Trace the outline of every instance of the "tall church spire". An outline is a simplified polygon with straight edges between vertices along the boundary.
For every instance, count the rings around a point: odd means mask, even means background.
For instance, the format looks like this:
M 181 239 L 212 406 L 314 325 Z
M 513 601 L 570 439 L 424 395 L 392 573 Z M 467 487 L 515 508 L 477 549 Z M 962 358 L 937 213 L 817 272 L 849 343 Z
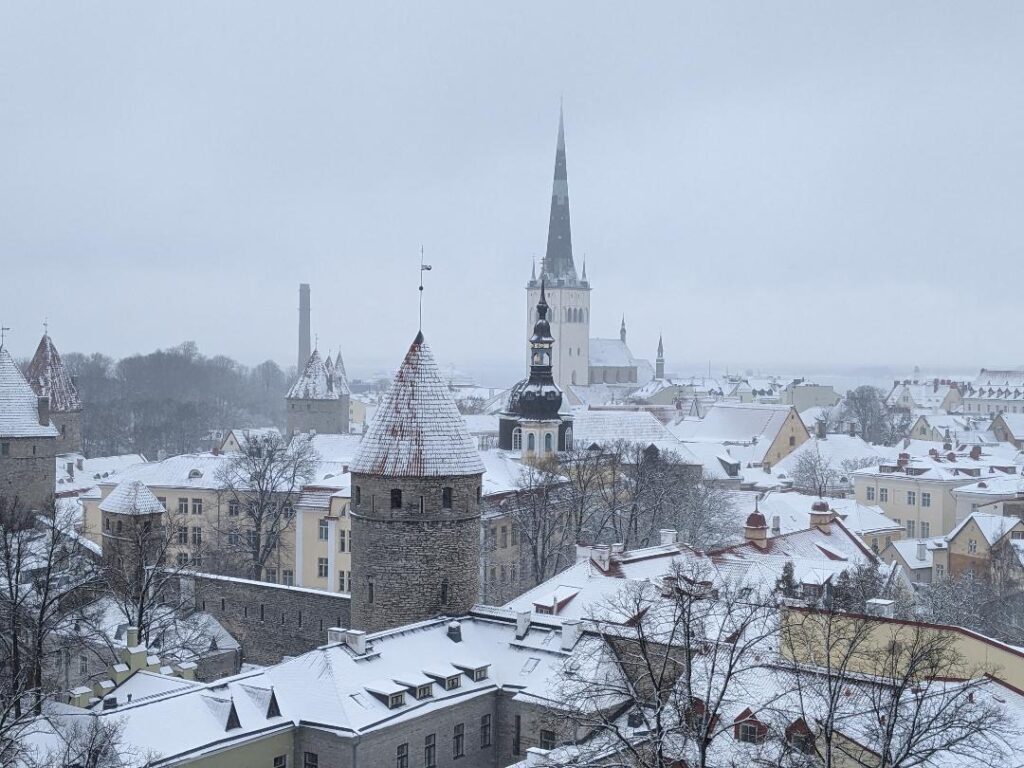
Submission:
M 576 281 L 577 277 L 572 254 L 571 233 L 564 134 L 564 117 L 560 108 L 559 126 L 557 142 L 547 247 L 542 270 L 543 277 L 551 281 Z

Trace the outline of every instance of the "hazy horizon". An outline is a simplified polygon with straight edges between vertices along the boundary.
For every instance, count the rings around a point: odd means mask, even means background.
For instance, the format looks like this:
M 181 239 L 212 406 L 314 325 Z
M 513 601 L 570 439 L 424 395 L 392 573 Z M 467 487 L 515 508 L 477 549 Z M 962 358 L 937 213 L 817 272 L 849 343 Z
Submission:
M 12 354 L 30 356 L 47 318 L 58 349 L 124 356 L 195 340 L 203 354 L 295 364 L 298 283 L 311 282 L 313 327 L 323 349 L 341 350 L 351 373 L 394 369 L 415 333 L 419 247 L 429 263 L 423 328 L 439 359 L 468 372 L 525 368 L 525 282 L 545 243 L 559 100 L 564 97 L 569 189 L 577 270 L 586 256 L 592 294 L 592 336 L 615 337 L 624 313 L 634 354 L 651 360 L 661 331 L 671 372 L 757 368 L 796 375 L 855 369 L 964 371 L 1020 365 L 1020 353 L 1009 347 L 1017 312 L 994 288 L 1019 278 L 1024 110 L 1024 7 L 1014 3 L 805 4 L 792 8 L 749 2 L 651 5 L 643 14 L 615 3 L 376 5 L 371 9 L 312 3 L 286 13 L 279 4 L 223 2 L 172 8 L 111 1 L 80 6 L 6 5 L 0 9 L 0 141 L 11 150 L 0 162 L 0 261 L 7 290 L 0 316 Z

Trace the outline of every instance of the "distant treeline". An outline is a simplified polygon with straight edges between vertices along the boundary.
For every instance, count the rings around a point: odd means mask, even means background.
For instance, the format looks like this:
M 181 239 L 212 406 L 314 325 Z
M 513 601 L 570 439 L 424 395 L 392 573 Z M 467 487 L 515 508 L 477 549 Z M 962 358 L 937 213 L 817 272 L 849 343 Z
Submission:
M 94 456 L 141 452 L 153 460 L 162 451 L 169 455 L 209 448 L 202 440 L 211 430 L 272 425 L 284 427 L 285 416 L 284 397 L 290 383 L 289 376 L 275 362 L 267 361 L 251 368 L 224 356 L 204 357 L 193 342 L 186 342 L 174 348 L 128 357 L 118 361 L 98 353 L 87 355 L 72 353 L 64 355 L 65 364 L 75 380 L 84 404 L 83 435 L 86 455 Z

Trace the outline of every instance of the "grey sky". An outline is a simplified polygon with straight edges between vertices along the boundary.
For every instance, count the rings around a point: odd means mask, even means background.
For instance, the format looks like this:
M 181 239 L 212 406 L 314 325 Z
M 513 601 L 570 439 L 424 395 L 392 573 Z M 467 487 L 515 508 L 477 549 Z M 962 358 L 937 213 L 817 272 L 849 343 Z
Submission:
M 247 362 L 294 360 L 298 282 L 313 284 L 313 325 L 323 348 L 342 348 L 350 371 L 396 364 L 415 333 L 418 248 L 423 242 L 429 263 L 425 332 L 440 359 L 471 369 L 523 361 L 524 283 L 545 242 L 559 96 L 565 97 L 569 184 L 577 264 L 587 253 L 594 335 L 614 336 L 625 312 L 634 353 L 651 357 L 663 329 L 670 371 L 705 365 L 870 364 L 954 366 L 1018 364 L 1024 125 L 1024 3 L 851 2 L 563 3 L 256 3 L 4 3 L 0 18 L 0 321 L 15 327 L 11 350 L 30 355 L 47 314 L 58 348 L 124 355 L 195 339 L 206 354 L 224 352 Z

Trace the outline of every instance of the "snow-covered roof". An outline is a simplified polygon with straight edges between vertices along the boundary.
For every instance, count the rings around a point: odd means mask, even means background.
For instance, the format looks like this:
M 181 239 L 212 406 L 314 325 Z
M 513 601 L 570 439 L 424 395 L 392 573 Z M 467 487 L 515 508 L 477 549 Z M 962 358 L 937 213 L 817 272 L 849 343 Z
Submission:
M 965 494 L 1003 498 L 1011 498 L 1024 493 L 1024 477 L 1018 474 L 1007 475 L 987 476 L 979 481 L 960 486 L 952 490 L 954 497 L 958 497 Z
M 117 473 L 136 465 L 146 463 L 146 458 L 141 454 L 128 454 L 102 457 L 86 458 L 81 454 L 75 453 L 57 454 L 56 461 L 56 493 L 65 495 L 81 493 L 96 487 L 99 482 L 110 479 L 115 482 Z
M 1021 522 L 1019 518 L 1011 517 L 976 511 L 963 520 L 951 531 L 945 536 L 945 540 L 951 542 L 972 522 L 977 526 L 989 545 L 993 545 L 1015 526 Z
M 897 552 L 908 567 L 915 570 L 920 569 L 931 569 L 934 561 L 934 550 L 943 548 L 944 541 L 943 537 L 934 537 L 930 539 L 903 539 L 890 542 L 889 546 Z
M 633 356 L 627 344 L 620 339 L 592 338 L 589 342 L 589 367 L 636 367 L 637 361 Z
M 475 435 L 482 435 L 497 434 L 499 429 L 499 417 L 495 414 L 464 414 L 463 418 L 470 434 Z
M 349 394 L 347 380 L 335 376 L 320 356 L 318 350 L 314 349 L 302 373 L 286 394 L 288 399 L 327 400 L 337 400 L 343 395 Z
M 573 415 L 573 436 L 574 444 L 582 446 L 598 445 L 622 440 L 646 445 L 660 441 L 678 442 L 665 426 L 650 412 L 637 410 L 600 410 L 576 410 Z
M 0 437 L 18 438 L 23 437 L 56 437 L 58 432 L 51 422 L 44 425 L 39 424 L 38 398 L 9 352 L 0 346 Z
M 101 511 L 120 514 L 135 515 L 159 514 L 165 511 L 165 507 L 148 488 L 145 484 L 136 479 L 124 481 L 115 487 L 99 505 Z
M 749 403 L 733 403 L 717 402 L 708 410 L 703 419 L 684 418 L 669 425 L 668 429 L 683 442 L 709 442 L 727 444 L 756 445 L 757 449 L 751 457 L 754 464 L 760 462 L 781 430 L 793 408 L 788 405 Z
M 314 449 L 323 461 L 351 465 L 362 439 L 362 435 L 352 434 L 324 434 L 318 433 L 311 435 L 307 433 L 294 436 L 293 440 L 303 438 L 310 440 Z
M 100 482 L 102 486 L 118 480 L 138 480 L 151 488 L 160 487 L 216 490 L 223 487 L 223 482 L 218 479 L 219 471 L 237 461 L 236 457 L 228 454 L 196 453 L 170 457 L 162 461 L 137 465 L 124 469 L 117 475 Z
M 1024 439 L 1024 413 L 1003 413 L 999 416 L 1005 424 L 1011 436 L 1016 440 Z
M 483 498 L 513 492 L 520 487 L 523 468 L 521 461 L 512 453 L 499 449 L 491 449 L 479 452 L 485 467 L 482 485 L 482 494 Z
M 430 348 L 420 332 L 411 345 L 387 393 L 383 399 L 360 445 L 350 469 L 355 473 L 389 476 L 451 476 L 481 474 L 484 470 L 475 440 L 471 437 L 437 365 Z
M 758 508 L 768 521 L 773 524 L 778 517 L 779 532 L 784 534 L 808 528 L 812 504 L 820 500 L 813 496 L 792 492 L 772 492 L 767 494 L 757 502 Z M 838 515 L 847 529 L 860 536 L 878 533 L 901 531 L 903 527 L 887 517 L 881 507 L 862 504 L 852 498 L 825 498 L 831 511 Z M 754 505 L 752 501 L 747 507 L 741 508 L 743 517 L 753 511 Z
M 48 334 L 44 334 L 38 346 L 27 372 L 28 381 L 37 395 L 49 397 L 51 411 L 62 412 L 77 411 L 82 409 L 82 403 L 76 388 L 59 355 Z
M 241 450 L 245 450 L 249 440 L 262 440 L 266 439 L 277 440 L 281 440 L 282 436 L 278 427 L 269 427 L 232 429 L 228 432 L 221 444 L 221 450 L 224 450 L 229 437 L 233 436 L 235 441 Z

